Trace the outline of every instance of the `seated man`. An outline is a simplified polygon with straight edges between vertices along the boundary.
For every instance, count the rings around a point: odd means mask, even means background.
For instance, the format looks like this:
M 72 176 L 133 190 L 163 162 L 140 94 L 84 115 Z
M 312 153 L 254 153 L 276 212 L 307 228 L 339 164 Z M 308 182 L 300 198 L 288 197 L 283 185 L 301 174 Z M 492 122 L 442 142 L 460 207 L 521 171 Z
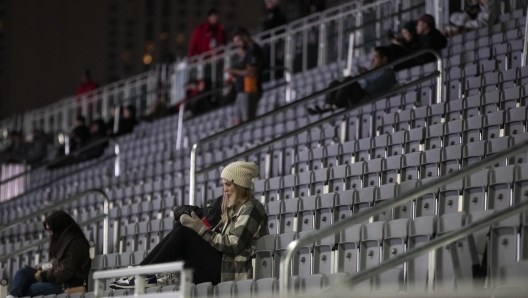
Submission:
M 325 99 L 325 104 L 323 108 L 316 105 L 314 108 L 308 108 L 308 113 L 312 115 L 327 112 L 339 108 L 350 107 L 361 102 L 362 100 L 376 97 L 390 90 L 393 86 L 397 84 L 396 76 L 392 69 L 387 68 L 383 70 L 375 72 L 368 76 L 360 83 L 355 82 L 335 91 L 328 93 Z M 372 57 L 371 64 L 372 70 L 381 67 L 387 64 L 389 60 L 389 50 L 385 47 L 376 47 Z M 346 77 L 343 82 L 333 81 L 328 87 L 333 87 L 345 82 L 354 79 L 351 77 Z M 364 73 L 368 70 L 362 67 L 358 67 L 359 73 Z
M 447 40 L 437 28 L 436 30 L 435 19 L 432 15 L 428 14 L 424 14 L 417 22 L 416 28 L 416 32 L 419 37 L 419 46 L 417 51 L 425 49 L 432 49 L 439 52 L 447 46 Z M 416 65 L 424 64 L 430 62 L 436 61 L 436 57 L 432 54 L 427 54 L 415 58 Z

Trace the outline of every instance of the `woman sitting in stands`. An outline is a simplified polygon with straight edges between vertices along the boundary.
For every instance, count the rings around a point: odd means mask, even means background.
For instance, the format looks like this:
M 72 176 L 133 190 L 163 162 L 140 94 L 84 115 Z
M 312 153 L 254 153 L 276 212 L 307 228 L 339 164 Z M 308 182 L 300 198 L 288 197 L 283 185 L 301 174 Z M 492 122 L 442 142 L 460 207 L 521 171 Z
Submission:
M 264 235 L 268 235 L 267 218 L 263 205 L 253 197 L 251 187 L 252 179 L 257 177 L 260 168 L 253 163 L 236 161 L 225 167 L 221 174 L 224 191 L 223 197 L 218 198 L 216 203 L 221 201 L 221 218 L 218 224 L 212 228 L 208 228 L 206 220 L 201 220 L 193 210 L 190 215 L 184 214 L 180 216 L 181 225 L 176 224 L 173 229 L 147 256 L 139 265 L 149 265 L 182 260 L 193 268 L 193 275 L 194 283 L 210 282 L 216 284 L 226 281 L 252 279 L 252 258 L 255 254 L 258 239 Z M 125 277 L 112 284 L 111 288 L 134 288 L 134 277 Z M 149 287 L 157 286 L 156 275 L 147 276 L 145 284 Z
M 27 266 L 18 270 L 13 279 L 12 288 L 7 298 L 68 293 L 85 293 L 91 262 L 89 254 L 89 244 L 83 232 L 71 216 L 64 212 L 59 210 L 51 214 L 44 222 L 44 226 L 51 240 L 49 252 L 49 256 L 51 260 L 51 265 L 33 268 Z

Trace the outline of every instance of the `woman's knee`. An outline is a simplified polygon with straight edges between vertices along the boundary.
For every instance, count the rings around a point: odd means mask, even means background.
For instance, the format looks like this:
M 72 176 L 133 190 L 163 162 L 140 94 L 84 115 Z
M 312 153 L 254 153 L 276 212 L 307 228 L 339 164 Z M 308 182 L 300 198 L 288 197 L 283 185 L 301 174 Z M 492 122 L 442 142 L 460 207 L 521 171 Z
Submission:
M 36 273 L 35 269 L 24 267 L 22 268 L 20 268 L 15 274 L 22 275 L 29 277 L 34 277 L 35 273 Z

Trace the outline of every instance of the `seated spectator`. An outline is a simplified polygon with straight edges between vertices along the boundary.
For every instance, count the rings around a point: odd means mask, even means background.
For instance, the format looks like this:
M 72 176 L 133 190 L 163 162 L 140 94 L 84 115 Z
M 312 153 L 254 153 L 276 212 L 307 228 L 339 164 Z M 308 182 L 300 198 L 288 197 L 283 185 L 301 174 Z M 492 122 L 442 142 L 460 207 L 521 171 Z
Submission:
M 84 117 L 82 116 L 78 116 L 75 122 L 75 126 L 69 137 L 70 147 L 70 152 L 74 151 L 78 149 L 83 146 L 89 140 L 90 136 L 90 132 L 87 126 L 86 125 L 86 121 Z
M 450 21 L 453 26 L 446 26 L 443 31 L 445 36 L 452 36 L 463 33 L 469 30 L 480 28 L 495 24 L 498 19 L 498 14 L 500 9 L 499 5 L 499 1 L 477 0 L 471 0 L 466 3 L 465 11 L 461 12 L 453 12 L 450 17 Z
M 308 113 L 312 115 L 332 111 L 337 108 L 344 108 L 351 107 L 367 99 L 376 97 L 388 91 L 397 84 L 396 76 L 392 69 L 388 68 L 383 70 L 375 72 L 365 78 L 361 83 L 355 82 L 344 87 L 336 91 L 331 92 L 327 94 L 323 108 L 316 105 L 314 108 L 308 108 Z M 387 64 L 389 59 L 389 50 L 385 47 L 376 47 L 372 56 L 371 65 L 373 70 Z M 344 82 L 352 80 L 352 77 L 347 77 L 342 82 L 334 81 L 329 85 L 329 88 L 334 87 Z M 368 70 L 362 67 L 358 67 L 359 73 L 364 73 Z
M 106 138 L 106 127 L 104 121 L 101 119 L 97 119 L 91 123 L 90 128 L 90 138 L 84 147 L 92 146 L 81 152 L 74 154 L 78 162 L 79 162 L 99 157 L 103 155 L 105 149 L 108 144 L 107 142 L 100 142 Z M 97 143 L 97 145 L 92 145 Z
M 389 32 L 389 37 L 391 44 L 387 46 L 390 52 L 389 61 L 397 60 L 403 57 L 416 51 L 419 47 L 419 41 L 415 31 L 416 26 L 416 22 L 411 21 L 404 24 L 401 30 L 401 38 L 396 37 L 392 32 Z M 395 71 L 413 66 L 409 62 L 404 62 L 393 67 Z
M 51 264 L 44 264 L 35 268 L 27 266 L 18 269 L 12 281 L 11 290 L 7 298 L 61 294 L 85 293 L 87 289 L 88 277 L 91 265 L 89 249 L 89 244 L 82 230 L 72 218 L 72 217 L 63 211 L 54 211 L 44 222 L 44 228 L 49 236 L 50 240 L 49 249 L 49 256 L 51 260 Z
M 416 32 L 419 37 L 419 45 L 417 51 L 425 49 L 432 49 L 440 53 L 440 50 L 447 46 L 447 40 L 437 28 L 436 30 L 436 24 L 435 19 L 432 15 L 428 14 L 424 14 L 417 22 L 416 28 Z M 424 64 L 430 62 L 436 61 L 435 55 L 431 54 L 427 54 L 415 58 L 415 65 L 419 65 Z
M 26 160 L 28 155 L 28 151 L 27 144 L 25 143 L 21 133 L 16 131 L 12 131 L 10 135 L 10 144 L 8 148 L 1 152 L 0 157 L 0 163 L 21 163 Z
M 149 265 L 177 261 L 181 260 L 193 267 L 193 280 L 195 284 L 209 282 L 215 285 L 221 282 L 234 280 L 239 281 L 253 278 L 253 269 L 252 260 L 255 255 L 257 241 L 261 237 L 269 234 L 267 223 L 267 216 L 265 210 L 260 201 L 254 198 L 251 189 L 252 179 L 258 177 L 259 167 L 253 163 L 236 161 L 225 167 L 220 175 L 224 189 L 224 196 L 216 199 L 213 204 L 214 208 L 206 208 L 214 213 L 222 215 L 209 217 L 204 215 L 202 219 L 191 209 L 184 214 L 180 214 L 171 232 L 166 235 L 147 255 L 140 265 Z M 134 276 L 122 278 L 109 286 L 113 288 L 132 288 L 136 285 Z M 146 276 L 146 287 L 157 286 L 156 275 Z
M 144 116 L 141 117 L 142 120 L 149 121 L 149 122 L 157 120 L 162 118 L 166 116 L 168 111 L 167 106 L 163 97 L 159 97 L 154 103 L 152 103 L 146 112 Z
M 43 131 L 38 129 L 33 129 L 31 136 L 31 140 L 28 144 L 27 159 L 28 163 L 32 165 L 37 165 L 43 161 L 47 157 L 48 138 Z
M 117 135 L 122 135 L 130 133 L 134 130 L 133 129 L 138 123 L 136 115 L 136 110 L 134 106 L 130 105 L 123 107 L 123 111 L 122 116 L 119 122 L 119 126 Z
M 212 92 L 217 91 L 212 89 L 212 82 L 208 79 L 200 79 L 197 84 L 196 89 L 198 93 L 187 100 L 185 108 L 185 119 L 207 112 L 211 110 L 217 106 L 216 97 L 217 95 Z

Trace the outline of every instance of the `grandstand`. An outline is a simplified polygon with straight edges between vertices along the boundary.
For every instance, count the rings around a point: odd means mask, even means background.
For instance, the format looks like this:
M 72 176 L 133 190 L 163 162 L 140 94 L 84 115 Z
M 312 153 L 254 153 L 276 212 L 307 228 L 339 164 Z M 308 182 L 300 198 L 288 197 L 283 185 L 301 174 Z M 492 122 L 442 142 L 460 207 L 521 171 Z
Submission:
M 48 243 L 41 227 L 42 216 L 55 209 L 66 209 L 81 224 L 92 245 L 92 274 L 101 279 L 115 270 L 137 264 L 173 227 L 172 207 L 184 204 L 204 206 L 223 192 L 218 178 L 222 167 L 235 160 L 253 161 L 261 167 L 260 179 L 253 181 L 254 194 L 266 207 L 270 235 L 260 239 L 254 262 L 254 280 L 193 285 L 183 278 L 188 272 L 179 263 L 156 270 L 182 271 L 182 283 L 148 288 L 147 297 L 178 294 L 187 297 L 361 296 L 444 296 L 495 297 L 524 296 L 528 274 L 528 182 L 527 128 L 528 108 L 527 23 L 526 5 L 503 13 L 498 24 L 452 37 L 437 61 L 397 72 L 399 86 L 387 94 L 349 109 L 315 116 L 308 115 L 306 107 L 322 99 L 331 90 L 326 88 L 333 79 L 342 78 L 349 58 L 353 65 L 364 65 L 372 48 L 385 42 L 386 29 L 397 30 L 405 20 L 415 19 L 430 9 L 425 1 L 379 1 L 351 2 L 256 36 L 257 43 L 286 48 L 284 65 L 271 65 L 285 68 L 284 79 L 272 74 L 258 107 L 258 119 L 231 127 L 231 105 L 185 121 L 178 114 L 150 123 L 142 123 L 130 134 L 113 139 L 104 156 L 97 159 L 52 170 L 42 167 L 2 178 L 2 189 L 16 182 L 17 192 L 0 192 L 5 201 L 0 204 L 0 295 L 5 295 L 16 269 L 48 260 Z M 181 85 L 190 77 L 204 77 L 206 70 L 227 66 L 235 52 L 231 44 L 199 58 L 161 67 L 84 95 L 82 109 L 87 118 L 108 117 L 110 105 L 133 103 L 142 111 L 156 99 L 156 88 L 162 88 L 175 103 L 182 95 Z M 54 105 L 1 121 L 0 130 L 22 129 L 28 132 L 35 124 L 50 133 L 65 133 L 77 110 L 75 98 L 67 98 Z M 110 290 L 108 279 L 98 288 L 93 280 L 84 296 L 61 294 L 56 298 L 134 295 L 134 290 Z M 309 68 L 308 44 L 310 35 L 318 35 L 317 67 Z M 293 67 L 296 56 L 300 67 Z

